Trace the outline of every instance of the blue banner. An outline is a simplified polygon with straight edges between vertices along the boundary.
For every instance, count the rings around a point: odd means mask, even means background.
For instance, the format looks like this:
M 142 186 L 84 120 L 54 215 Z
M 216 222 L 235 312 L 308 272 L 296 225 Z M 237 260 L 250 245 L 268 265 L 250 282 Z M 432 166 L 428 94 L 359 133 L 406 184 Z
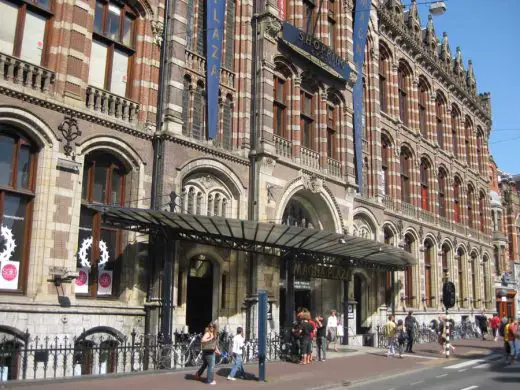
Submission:
M 206 70 L 207 84 L 206 88 L 207 94 L 207 119 L 208 139 L 215 139 L 218 131 L 218 100 L 221 64 L 222 60 L 222 50 L 224 31 L 224 22 L 226 0 L 208 0 L 206 14 Z
M 363 81 L 362 79 L 365 48 L 370 17 L 371 0 L 356 0 L 356 4 L 354 18 L 353 38 L 354 56 L 354 62 L 358 77 L 353 89 L 354 123 L 354 146 L 356 162 L 356 174 L 360 194 L 363 188 L 362 161 L 362 138 L 364 123 Z

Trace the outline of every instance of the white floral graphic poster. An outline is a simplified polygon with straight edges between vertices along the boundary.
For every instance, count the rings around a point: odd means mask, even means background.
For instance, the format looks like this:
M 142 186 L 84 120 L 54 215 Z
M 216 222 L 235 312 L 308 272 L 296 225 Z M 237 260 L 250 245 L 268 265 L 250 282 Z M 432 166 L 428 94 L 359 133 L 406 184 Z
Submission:
M 2 261 L 0 268 L 0 289 L 10 290 L 14 290 L 18 289 L 19 271 L 19 262 L 11 261 Z
M 89 269 L 87 268 L 79 268 L 78 271 L 78 276 L 75 280 L 75 293 L 78 294 L 84 294 L 88 293 L 89 281 Z
M 109 270 L 103 270 L 99 272 L 98 281 L 98 290 L 97 295 L 111 295 L 112 293 L 113 277 L 113 271 Z

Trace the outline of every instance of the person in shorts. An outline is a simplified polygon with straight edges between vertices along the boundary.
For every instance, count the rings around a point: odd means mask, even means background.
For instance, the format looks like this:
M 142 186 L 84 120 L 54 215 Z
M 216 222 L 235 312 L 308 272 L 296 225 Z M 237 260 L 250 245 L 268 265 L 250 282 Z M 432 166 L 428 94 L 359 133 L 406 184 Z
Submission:
M 312 356 L 312 341 L 311 336 L 314 329 L 313 325 L 310 322 L 311 317 L 309 312 L 307 311 L 302 314 L 301 333 L 301 349 L 302 359 L 300 364 L 310 364 Z

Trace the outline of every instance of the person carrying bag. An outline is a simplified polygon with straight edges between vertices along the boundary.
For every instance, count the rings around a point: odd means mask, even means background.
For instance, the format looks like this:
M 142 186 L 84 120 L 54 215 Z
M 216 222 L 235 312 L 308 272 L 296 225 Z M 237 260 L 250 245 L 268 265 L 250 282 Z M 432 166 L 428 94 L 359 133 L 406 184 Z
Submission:
M 216 381 L 214 379 L 215 354 L 220 354 L 218 347 L 218 337 L 215 323 L 210 323 L 206 329 L 201 339 L 202 358 L 203 362 L 202 366 L 199 369 L 196 374 L 196 378 L 200 380 L 202 375 L 206 368 L 208 369 L 207 378 L 206 383 L 210 385 L 216 385 Z

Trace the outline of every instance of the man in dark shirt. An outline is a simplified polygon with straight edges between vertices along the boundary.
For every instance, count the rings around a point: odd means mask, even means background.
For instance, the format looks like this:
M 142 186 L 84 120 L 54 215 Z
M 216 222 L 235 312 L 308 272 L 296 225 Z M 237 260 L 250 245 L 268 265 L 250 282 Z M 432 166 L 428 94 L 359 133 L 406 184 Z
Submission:
M 405 319 L 405 325 L 407 337 L 407 345 L 405 351 L 405 352 L 414 353 L 413 351 L 413 347 L 415 336 L 416 331 L 418 331 L 418 323 L 416 319 L 413 315 L 413 311 L 409 311 L 407 316 Z
M 325 325 L 323 315 L 319 314 L 315 317 L 315 321 L 317 328 L 316 334 L 316 338 L 318 357 L 318 361 L 325 361 L 326 359 L 327 340 L 326 339 L 326 323 Z

